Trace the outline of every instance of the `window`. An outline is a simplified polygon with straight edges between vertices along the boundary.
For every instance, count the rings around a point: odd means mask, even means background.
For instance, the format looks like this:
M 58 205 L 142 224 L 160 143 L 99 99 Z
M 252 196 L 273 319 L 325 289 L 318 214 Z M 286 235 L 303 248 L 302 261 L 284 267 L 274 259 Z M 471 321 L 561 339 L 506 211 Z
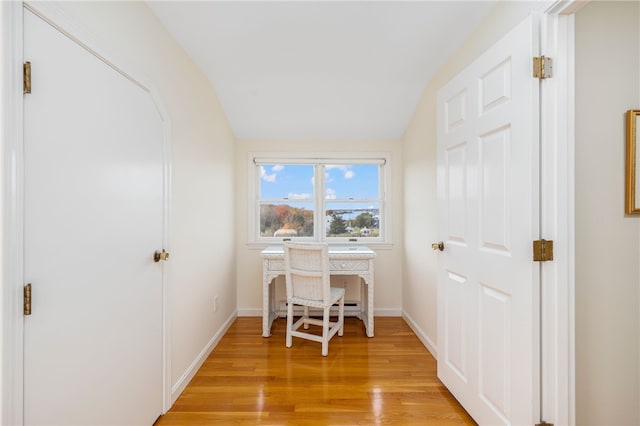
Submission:
M 314 237 L 315 233 L 314 224 L 315 199 L 314 180 L 314 165 L 276 164 L 257 165 L 260 169 L 259 195 L 260 211 L 260 237 Z
M 251 156 L 251 179 L 254 189 L 250 191 L 251 201 L 255 206 L 250 215 L 250 242 L 280 242 L 290 240 L 356 243 L 389 242 L 388 218 L 385 209 L 386 182 L 384 173 L 389 166 L 386 156 L 371 158 L 315 158 L 259 157 Z

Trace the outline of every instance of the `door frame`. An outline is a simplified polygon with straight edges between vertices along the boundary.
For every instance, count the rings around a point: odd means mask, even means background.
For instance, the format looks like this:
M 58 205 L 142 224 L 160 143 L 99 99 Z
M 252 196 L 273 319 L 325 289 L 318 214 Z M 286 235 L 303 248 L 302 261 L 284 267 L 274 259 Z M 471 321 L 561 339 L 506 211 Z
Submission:
M 122 60 L 102 44 L 54 3 L 53 2 L 0 2 L 0 31 L 2 47 L 0 73 L 0 93 L 4 100 L 0 108 L 0 131 L 2 135 L 2 145 L 0 149 L 0 174 L 2 217 L 0 224 L 0 235 L 2 242 L 0 249 L 0 272 L 2 276 L 2 285 L 0 295 L 0 331 L 2 337 L 0 399 L 0 424 L 23 424 L 24 380 L 23 348 L 24 336 L 24 318 L 22 310 L 22 296 L 24 281 L 24 184 L 23 180 L 24 160 L 23 116 L 22 65 L 24 60 L 23 45 L 23 13 L 26 8 L 66 35 L 149 94 L 163 122 L 163 227 L 162 246 L 170 252 L 171 194 L 171 126 L 168 113 L 157 90 L 150 79 L 130 64 Z M 169 290 L 170 263 L 163 262 L 162 287 L 163 388 L 162 415 L 171 407 L 171 334 Z
M 540 185 L 539 217 L 540 221 L 540 238 L 554 240 L 554 262 L 540 263 L 540 310 L 537 316 L 542 321 L 533 339 L 539 339 L 541 371 L 540 387 L 533 393 L 541 395 L 539 419 L 553 424 L 574 425 L 576 417 L 575 408 L 575 91 L 574 87 L 575 65 L 575 14 L 591 0 L 543 0 L 529 11 L 540 18 L 540 51 L 536 54 L 551 57 L 554 62 L 553 78 L 542 80 L 540 90 L 540 169 L 539 173 Z
M 534 11 L 541 14 L 540 54 L 553 58 L 553 77 L 541 81 L 540 119 L 541 123 L 540 142 L 540 238 L 554 239 L 554 261 L 540 264 L 541 288 L 540 335 L 542 372 L 540 386 L 541 396 L 540 419 L 550 423 L 575 425 L 575 184 L 575 93 L 574 88 L 575 62 L 574 39 L 575 33 L 574 14 L 589 1 L 561 0 L 541 3 Z

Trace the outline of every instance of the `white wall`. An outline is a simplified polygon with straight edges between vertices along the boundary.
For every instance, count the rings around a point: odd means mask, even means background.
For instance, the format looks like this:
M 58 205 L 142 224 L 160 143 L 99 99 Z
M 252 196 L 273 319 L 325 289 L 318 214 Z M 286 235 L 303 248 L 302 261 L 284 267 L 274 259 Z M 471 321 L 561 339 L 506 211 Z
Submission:
M 582 425 L 640 425 L 640 354 L 639 350 L 640 336 L 640 270 L 640 216 L 624 216 L 625 138 L 624 111 L 640 107 L 640 2 L 591 2 L 576 14 L 576 281 L 576 423 Z
M 251 247 L 247 245 L 248 203 L 247 189 L 248 185 L 248 156 L 250 152 L 387 152 L 391 153 L 391 173 L 392 201 L 390 205 L 392 210 L 392 224 L 393 244 L 391 248 L 381 249 L 372 246 L 377 255 L 375 261 L 375 285 L 374 302 L 376 315 L 399 315 L 401 310 L 403 229 L 402 228 L 402 175 L 403 161 L 400 141 L 267 141 L 241 140 L 237 142 L 236 157 L 236 237 L 238 301 L 239 315 L 262 315 L 262 261 L 259 253 L 263 247 Z M 357 291 L 358 281 L 347 277 L 348 291 Z M 278 297 L 284 294 L 282 279 L 277 280 Z M 341 283 L 346 279 L 342 277 L 337 279 Z
M 405 232 L 403 297 L 402 304 L 404 316 L 422 340 L 435 355 L 437 343 L 437 285 L 436 281 L 437 255 L 431 248 L 431 243 L 438 241 L 437 221 L 436 154 L 437 153 L 436 102 L 437 91 L 474 59 L 528 15 L 532 4 L 524 2 L 500 2 L 491 13 L 473 33 L 459 50 L 427 85 L 404 136 L 404 222 Z
M 198 356 L 236 311 L 234 210 L 234 139 L 212 86 L 162 26 L 150 9 L 142 2 L 65 2 L 58 4 L 70 17 L 82 25 L 109 50 L 150 77 L 158 90 L 171 119 L 172 167 L 172 217 L 170 235 L 170 260 L 166 265 L 171 293 L 172 339 L 172 365 L 171 384 L 176 385 Z M 219 296 L 217 313 L 213 312 L 214 296 Z

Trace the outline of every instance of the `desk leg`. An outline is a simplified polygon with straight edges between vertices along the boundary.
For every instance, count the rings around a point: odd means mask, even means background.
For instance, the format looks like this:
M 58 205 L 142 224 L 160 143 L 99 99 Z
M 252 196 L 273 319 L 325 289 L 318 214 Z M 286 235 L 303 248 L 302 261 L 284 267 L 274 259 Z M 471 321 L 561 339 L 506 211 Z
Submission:
M 263 326 L 263 331 L 262 333 L 263 337 L 268 337 L 272 334 L 270 332 L 272 323 L 275 316 L 275 312 L 273 310 L 273 303 L 274 295 L 275 291 L 270 291 L 270 285 L 273 278 L 268 275 L 265 270 L 263 272 L 263 310 L 262 314 L 263 318 L 262 324 Z
M 361 292 L 361 308 L 359 317 L 364 323 L 367 336 L 372 338 L 374 335 L 374 294 L 373 275 L 371 274 L 364 276 L 364 275 L 360 277 L 362 281 Z
M 367 337 L 374 337 L 374 292 L 373 277 L 370 277 L 370 282 L 366 283 L 367 285 Z
M 267 269 L 268 265 L 265 260 L 263 264 L 263 310 L 262 314 L 263 316 L 263 337 L 269 337 L 271 334 L 271 330 L 272 324 L 277 315 L 275 283 L 278 273 L 269 273 Z

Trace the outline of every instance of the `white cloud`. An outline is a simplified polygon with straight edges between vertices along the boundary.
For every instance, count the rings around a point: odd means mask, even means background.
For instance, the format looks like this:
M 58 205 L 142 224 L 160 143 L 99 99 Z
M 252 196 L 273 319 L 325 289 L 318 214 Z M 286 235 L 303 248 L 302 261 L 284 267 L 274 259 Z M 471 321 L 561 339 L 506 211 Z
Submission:
M 286 167 L 283 165 L 277 164 L 279 165 L 275 165 L 270 169 L 274 172 L 278 172 L 281 171 Z
M 333 179 L 330 178 L 328 171 L 334 169 L 339 170 L 344 173 L 343 174 L 344 179 L 350 179 L 354 177 L 356 173 L 351 170 L 352 165 L 326 165 L 324 170 L 327 170 L 327 182 L 331 182 Z
M 304 200 L 311 199 L 311 194 L 307 193 L 299 193 L 301 194 L 293 193 L 289 193 L 287 197 L 291 200 Z
M 266 170 L 265 170 L 264 166 L 260 166 L 260 169 L 261 179 L 267 182 L 275 182 L 276 180 L 276 175 L 275 173 L 271 174 L 267 174 Z
M 328 188 L 326 190 L 326 194 L 325 198 L 328 199 L 336 199 L 336 192 L 334 189 Z

